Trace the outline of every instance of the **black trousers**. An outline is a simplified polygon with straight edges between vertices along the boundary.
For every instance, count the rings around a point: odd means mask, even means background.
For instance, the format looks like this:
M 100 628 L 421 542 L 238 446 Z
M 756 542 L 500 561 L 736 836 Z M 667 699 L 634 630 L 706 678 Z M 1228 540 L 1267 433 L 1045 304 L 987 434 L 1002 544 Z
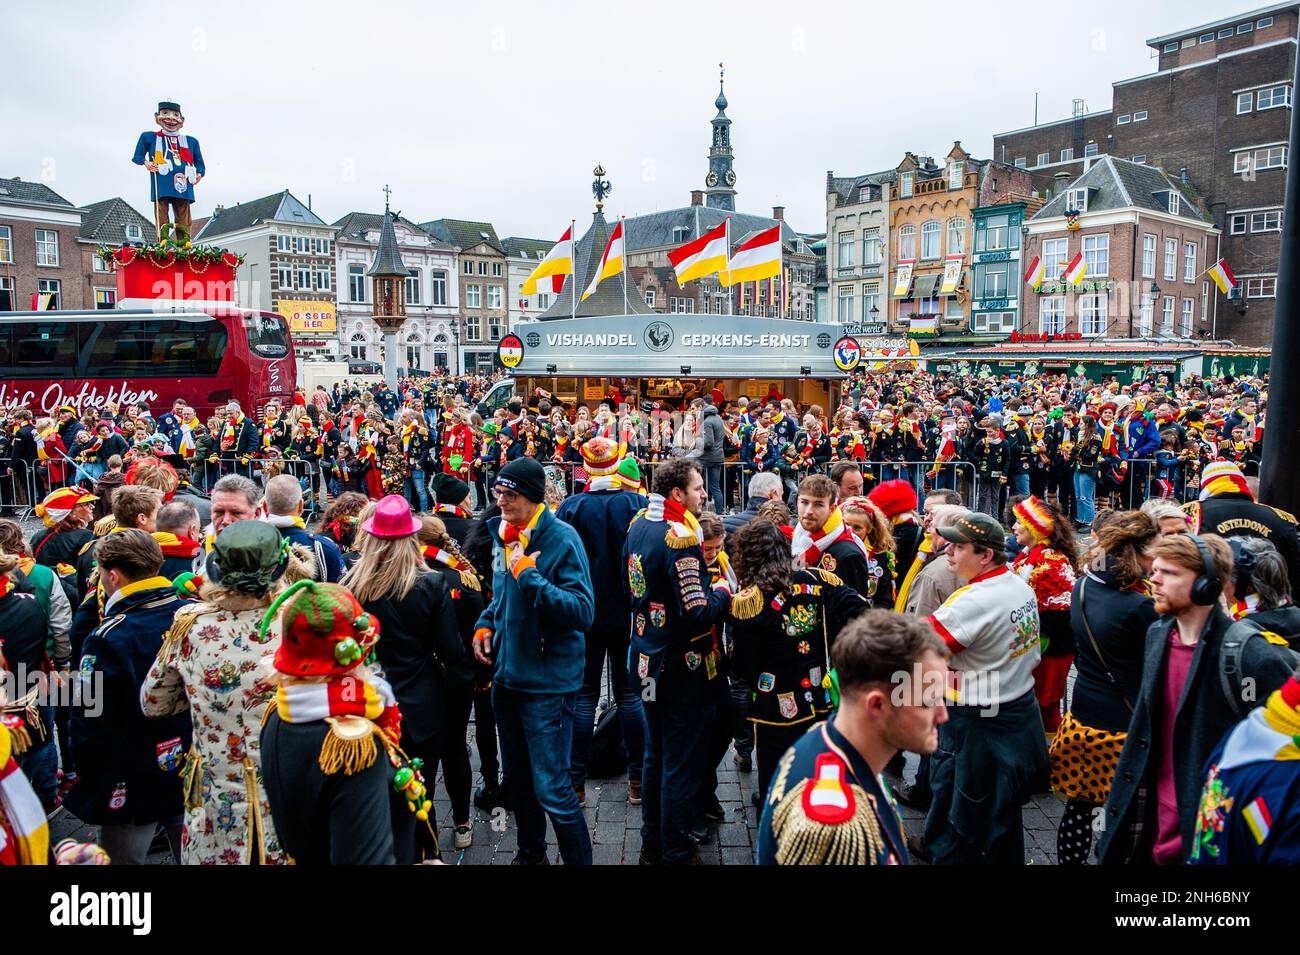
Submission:
M 485 786 L 490 789 L 498 787 L 500 770 L 496 729 L 496 724 L 491 701 L 492 692 L 490 683 L 486 688 L 475 688 L 472 695 L 475 729 L 475 743 L 480 759 L 480 770 Z
M 736 751 L 740 756 L 751 756 L 754 749 L 754 725 L 749 719 L 749 710 L 752 697 L 752 687 L 742 678 L 733 673 L 728 676 L 730 695 L 730 709 L 733 737 Z
M 446 691 L 446 725 L 425 747 L 428 756 L 424 770 L 426 783 L 431 790 L 440 764 L 443 772 L 444 785 L 452 805 L 454 824 L 461 824 L 470 820 L 470 801 L 472 782 L 472 773 L 467 746 L 467 729 L 473 701 L 472 684 L 459 687 L 449 687 Z
M 780 726 L 763 723 L 754 722 L 756 767 L 758 774 L 760 808 L 765 802 L 780 761 L 785 752 L 805 734 L 814 721 L 810 721 L 790 726 Z
M 706 739 L 706 768 L 697 799 L 697 808 L 702 811 L 711 808 L 716 799 L 716 792 L 718 784 L 717 769 L 731 744 L 732 736 L 731 691 L 725 675 L 720 674 L 712 681 L 714 685 L 714 714 Z

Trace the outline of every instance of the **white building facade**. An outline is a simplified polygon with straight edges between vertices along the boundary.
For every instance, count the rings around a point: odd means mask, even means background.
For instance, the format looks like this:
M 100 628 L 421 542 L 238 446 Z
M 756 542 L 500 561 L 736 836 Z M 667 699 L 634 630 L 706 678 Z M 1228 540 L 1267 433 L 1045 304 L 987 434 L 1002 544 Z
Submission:
M 399 218 L 394 225 L 402 258 L 409 271 L 406 290 L 407 321 L 398 334 L 398 373 L 431 372 L 440 367 L 455 371 L 460 301 L 457 248 L 438 240 L 415 224 Z M 383 214 L 352 213 L 335 222 L 339 291 L 337 343 L 341 357 L 383 363 L 383 334 L 372 321 L 372 287 L 366 276 L 377 251 Z

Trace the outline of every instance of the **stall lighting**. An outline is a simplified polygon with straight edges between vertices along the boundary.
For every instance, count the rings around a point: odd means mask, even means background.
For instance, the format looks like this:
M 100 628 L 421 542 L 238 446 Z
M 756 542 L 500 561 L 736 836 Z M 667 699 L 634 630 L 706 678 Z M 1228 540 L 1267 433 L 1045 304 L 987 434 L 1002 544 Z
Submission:
M 687 365 L 683 365 L 680 367 L 680 371 L 683 376 L 691 376 L 691 366 Z
M 551 374 L 555 374 L 557 371 L 557 364 L 546 364 L 546 373 Z
M 801 366 L 800 373 L 804 376 L 809 376 L 812 374 L 812 370 L 811 366 L 803 365 L 805 366 Z

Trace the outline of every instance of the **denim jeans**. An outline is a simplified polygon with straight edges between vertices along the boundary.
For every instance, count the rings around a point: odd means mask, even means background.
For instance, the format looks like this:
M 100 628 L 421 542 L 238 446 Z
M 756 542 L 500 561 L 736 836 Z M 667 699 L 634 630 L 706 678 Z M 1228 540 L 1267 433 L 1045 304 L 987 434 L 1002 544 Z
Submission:
M 687 863 L 696 852 L 696 844 L 689 834 L 695 816 L 696 798 L 707 769 L 708 744 L 715 710 L 713 704 L 674 704 L 646 701 L 643 707 L 646 715 L 647 739 L 643 772 L 643 804 L 642 847 L 647 856 L 666 864 Z
M 1095 517 L 1095 500 L 1096 480 L 1090 475 L 1081 471 L 1076 471 L 1074 475 L 1074 485 L 1076 508 L 1076 517 L 1078 522 L 1090 525 Z
M 424 470 L 420 469 L 411 471 L 405 481 L 404 494 L 411 505 L 417 512 L 427 511 L 429 506 L 428 494 Z
M 1031 494 L 1030 487 L 1030 475 L 1027 472 L 1015 475 L 1011 478 L 1012 488 L 1012 494 L 1027 495 Z
M 518 830 L 519 853 L 525 862 L 538 863 L 545 857 L 546 816 L 551 820 L 565 865 L 592 865 L 592 846 L 586 820 L 573 788 L 570 767 L 576 694 L 537 694 L 514 691 L 498 685 L 493 687 L 493 708 L 497 722 L 504 774 L 509 781 L 511 802 Z
M 629 639 L 626 634 L 594 630 L 586 634 L 586 662 L 583 685 L 577 696 L 571 760 L 572 782 L 574 786 L 585 786 L 590 752 L 594 730 L 595 709 L 600 696 L 602 672 L 607 658 L 628 764 L 629 780 L 641 780 L 644 748 L 644 717 L 639 686 L 629 684 L 627 667 Z
M 725 513 L 724 501 L 722 487 L 722 476 L 724 468 L 722 464 L 702 465 L 705 472 L 706 484 L 709 499 L 713 502 L 715 513 L 720 515 Z
M 30 749 L 14 758 L 47 812 L 53 809 L 58 786 L 58 746 L 55 739 L 55 708 L 51 706 L 40 706 L 40 718 L 48 736 L 44 743 Z

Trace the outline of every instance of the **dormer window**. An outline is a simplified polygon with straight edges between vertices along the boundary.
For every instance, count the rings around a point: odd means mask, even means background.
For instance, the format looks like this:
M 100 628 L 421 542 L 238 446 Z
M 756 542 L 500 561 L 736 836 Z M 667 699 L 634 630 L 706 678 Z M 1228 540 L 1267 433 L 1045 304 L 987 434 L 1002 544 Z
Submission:
M 913 194 L 913 173 L 909 172 L 901 173 L 899 184 L 899 194 L 900 198 L 910 198 Z
M 1180 198 L 1177 193 L 1171 191 L 1168 196 L 1168 211 L 1172 214 L 1176 215 L 1180 214 Z
M 125 233 L 128 242 L 139 242 L 143 240 L 143 233 L 141 227 L 136 224 L 127 224 L 125 227 Z
M 949 164 L 948 171 L 948 186 L 949 190 L 960 190 L 963 185 L 963 180 L 964 162 L 956 161 Z
M 674 243 L 680 243 L 688 241 L 690 237 L 690 228 L 685 226 L 677 226 L 673 228 Z
M 1067 211 L 1074 211 L 1082 213 L 1087 211 L 1088 189 L 1086 188 L 1072 189 L 1067 193 L 1066 204 Z

